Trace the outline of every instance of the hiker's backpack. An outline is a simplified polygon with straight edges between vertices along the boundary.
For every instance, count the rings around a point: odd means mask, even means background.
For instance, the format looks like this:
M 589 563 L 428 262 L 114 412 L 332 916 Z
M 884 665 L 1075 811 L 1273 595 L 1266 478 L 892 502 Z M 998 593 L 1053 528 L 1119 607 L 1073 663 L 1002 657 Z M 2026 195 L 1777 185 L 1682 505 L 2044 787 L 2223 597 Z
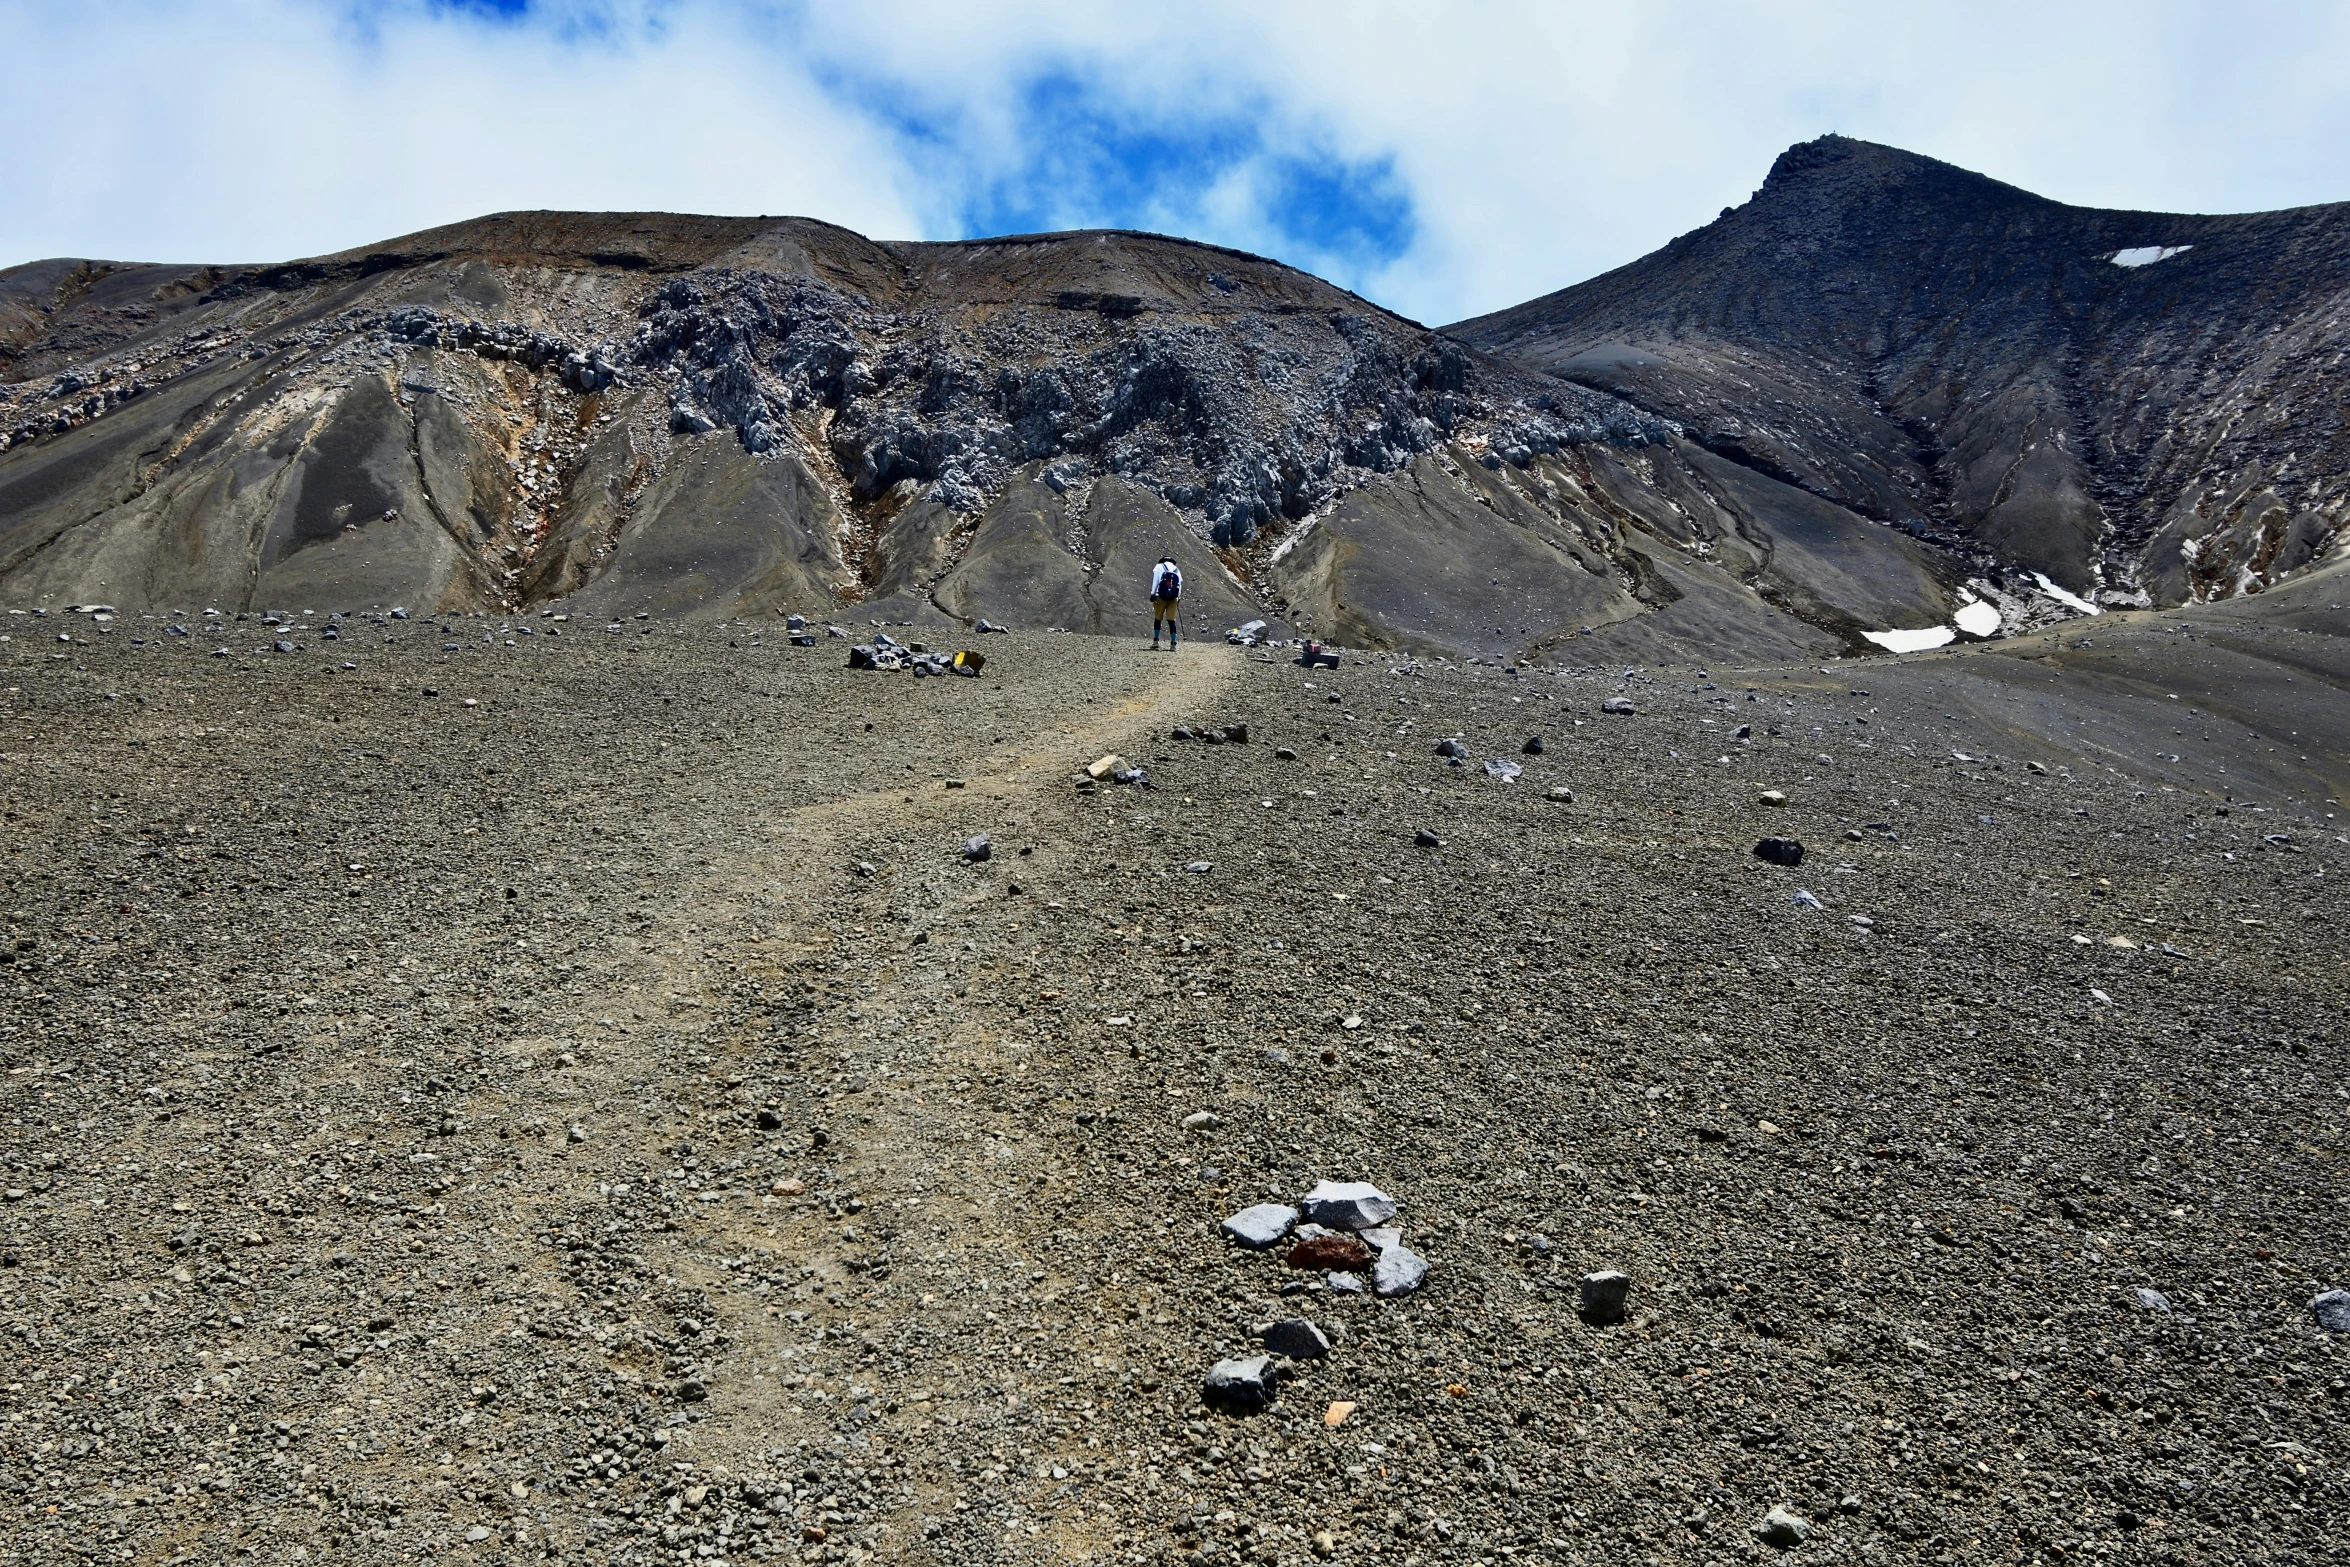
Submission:
M 1153 596 L 1162 599 L 1179 598 L 1181 582 L 1179 569 L 1171 564 L 1161 566 L 1154 581 Z

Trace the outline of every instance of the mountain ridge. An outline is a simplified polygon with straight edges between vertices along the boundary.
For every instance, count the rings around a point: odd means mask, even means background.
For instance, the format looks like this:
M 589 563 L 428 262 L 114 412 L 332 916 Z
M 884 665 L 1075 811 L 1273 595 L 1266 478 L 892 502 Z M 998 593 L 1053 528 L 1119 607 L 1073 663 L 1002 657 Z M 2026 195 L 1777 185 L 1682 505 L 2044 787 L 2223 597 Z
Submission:
M 1195 632 L 1255 621 L 1371 645 L 1535 659 L 1807 657 L 1979 635 L 1984 611 L 2008 634 L 2076 613 L 2084 596 L 2148 604 L 2268 588 L 2341 550 L 2343 421 L 2282 362 L 2236 391 L 2184 387 L 2155 351 L 2208 318 L 2221 371 L 2258 352 L 2253 310 L 2265 300 L 2330 351 L 2303 274 L 2259 265 L 2282 244 L 2278 221 L 2087 213 L 1912 154 L 1831 138 L 1783 153 L 1753 200 L 1625 269 L 1437 332 L 1270 258 L 1181 238 L 1107 229 L 953 242 L 875 241 L 815 219 L 513 211 L 291 263 L 236 267 L 45 261 L 0 272 L 0 602 L 273 605 L 749 615 L 787 611 L 912 624 L 1120 628 L 1147 559 L 1174 552 L 1196 585 Z M 2207 437 L 2232 484 L 2154 493 Z M 2288 214 L 2323 246 L 2350 241 L 2349 207 Z M 2148 268 L 2114 266 L 2122 242 L 2192 247 Z
M 1538 371 L 1611 391 L 1686 426 L 1698 442 L 1873 517 L 1936 523 L 2083 593 L 2108 585 L 2164 604 L 2265 582 L 2316 559 L 2342 533 L 2350 432 L 2332 409 L 2307 416 L 2306 382 L 2263 345 L 2283 331 L 2301 364 L 2344 352 L 2340 307 L 2350 295 L 2350 202 L 2231 216 L 2117 212 L 2068 206 L 1916 154 L 1831 136 L 1788 150 L 1750 201 L 1628 266 L 1500 312 L 1447 326 L 1446 333 Z M 2143 265 L 2116 265 L 2114 255 L 2170 247 L 2178 251 Z M 2314 481 L 2275 471 L 2290 453 L 2315 470 Z M 2251 388 L 2195 384 L 2212 375 L 2253 379 Z

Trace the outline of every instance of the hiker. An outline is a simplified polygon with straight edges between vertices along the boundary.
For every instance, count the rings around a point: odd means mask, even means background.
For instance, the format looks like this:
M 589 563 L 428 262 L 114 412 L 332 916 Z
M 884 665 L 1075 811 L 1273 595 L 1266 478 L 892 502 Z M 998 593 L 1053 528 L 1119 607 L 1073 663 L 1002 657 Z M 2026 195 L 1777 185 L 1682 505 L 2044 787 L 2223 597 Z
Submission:
M 1154 616 L 1152 647 L 1158 648 L 1160 627 L 1164 624 L 1168 638 L 1167 648 L 1174 651 L 1179 639 L 1179 599 L 1181 588 L 1181 573 L 1172 555 L 1163 557 L 1154 568 L 1150 593 Z

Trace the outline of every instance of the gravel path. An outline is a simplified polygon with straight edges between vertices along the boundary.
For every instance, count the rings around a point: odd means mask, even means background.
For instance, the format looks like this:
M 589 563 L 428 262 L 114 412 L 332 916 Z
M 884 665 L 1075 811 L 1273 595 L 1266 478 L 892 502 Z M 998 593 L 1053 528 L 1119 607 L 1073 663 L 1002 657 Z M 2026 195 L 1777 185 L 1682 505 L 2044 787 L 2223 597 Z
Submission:
M 465 621 L 263 639 L 162 639 L 138 622 L 3 643 L 6 946 L 0 1560 L 1118 1561 L 1714 1561 L 1790 1548 L 1806 1560 L 2316 1560 L 2343 1506 L 2345 1355 L 2309 1302 L 2345 1283 L 2344 829 L 2322 797 L 2345 749 L 2330 730 L 2257 794 L 2120 765 L 2032 703 L 2124 731 L 2136 720 L 2092 650 L 2032 654 L 2033 703 L 1990 658 L 1621 678 L 1371 659 L 1313 672 L 1228 648 L 992 636 L 981 681 L 859 673 L 743 629 Z M 1380 1300 L 1221 1239 L 1220 1219 L 1330 1178 L 1375 1182 L 1429 1273 L 1418 1293 Z M 1269 1411 L 1210 1413 L 1199 1379 L 1294 1316 L 1319 1325 L 1331 1353 L 1285 1364 Z M 1576 1315 L 1586 1273 L 1631 1276 L 1623 1322 Z M 1073 782 L 1110 750 L 1147 770 L 1149 788 Z M 1802 840 L 1800 868 L 1755 859 L 1761 835 Z M 1167 738 L 1245 722 L 1246 744 Z

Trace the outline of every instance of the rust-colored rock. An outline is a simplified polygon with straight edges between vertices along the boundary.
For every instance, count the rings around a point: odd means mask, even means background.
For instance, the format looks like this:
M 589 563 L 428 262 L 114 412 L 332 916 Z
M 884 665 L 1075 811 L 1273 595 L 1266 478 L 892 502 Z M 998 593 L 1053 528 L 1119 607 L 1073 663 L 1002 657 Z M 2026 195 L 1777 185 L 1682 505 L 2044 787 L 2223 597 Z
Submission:
M 1364 1272 L 1372 1266 L 1372 1252 L 1364 1243 L 1352 1236 L 1339 1234 L 1327 1234 L 1304 1241 L 1290 1251 L 1287 1260 L 1289 1265 L 1296 1268 L 1329 1271 Z

